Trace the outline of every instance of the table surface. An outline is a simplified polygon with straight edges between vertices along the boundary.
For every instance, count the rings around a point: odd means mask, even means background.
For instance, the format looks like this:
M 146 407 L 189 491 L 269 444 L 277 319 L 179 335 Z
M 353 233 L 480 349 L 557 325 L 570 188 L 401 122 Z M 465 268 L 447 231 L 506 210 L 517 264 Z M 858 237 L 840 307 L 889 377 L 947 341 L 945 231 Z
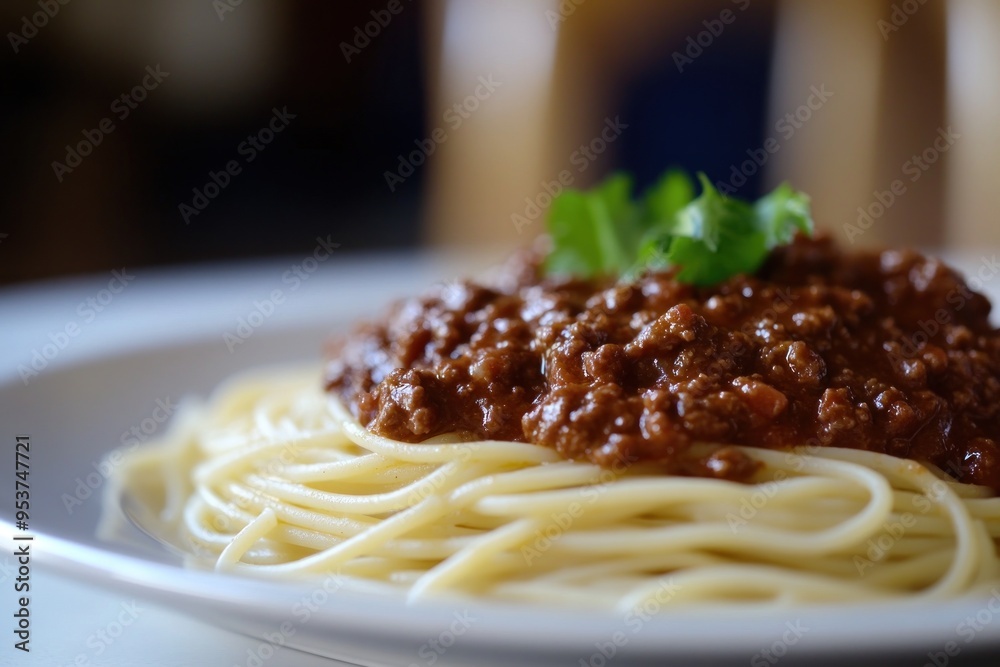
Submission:
M 334 667 L 348 664 L 278 646 L 270 656 L 271 646 L 262 641 L 210 626 L 202 622 L 147 601 L 100 590 L 84 583 L 36 567 L 32 572 L 32 593 L 30 605 L 32 616 L 31 652 L 25 654 L 13 648 L 6 637 L 0 653 L 0 664 L 48 667 L 134 666 L 153 667 L 209 666 L 218 667 L 261 667 L 265 665 L 285 667 Z M 0 561 L 0 587 L 12 576 L 13 559 L 8 556 L 6 562 Z

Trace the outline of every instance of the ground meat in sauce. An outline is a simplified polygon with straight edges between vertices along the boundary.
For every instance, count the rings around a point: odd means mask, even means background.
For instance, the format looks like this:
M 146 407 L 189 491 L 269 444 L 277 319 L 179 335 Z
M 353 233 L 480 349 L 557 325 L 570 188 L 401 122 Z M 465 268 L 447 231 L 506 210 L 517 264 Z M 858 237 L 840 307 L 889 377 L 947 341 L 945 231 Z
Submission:
M 1000 487 L 1000 332 L 989 324 L 990 303 L 941 262 L 908 250 L 858 254 L 839 251 L 829 239 L 802 239 L 774 251 L 757 275 L 736 277 L 712 287 L 700 288 L 677 283 L 670 272 L 650 273 L 632 283 L 545 279 L 532 259 L 513 262 L 505 278 L 491 287 L 464 281 L 439 286 L 424 296 L 396 304 L 384 321 L 365 324 L 332 346 L 326 381 L 370 431 L 413 443 L 443 432 L 460 431 L 471 437 L 523 441 L 552 447 L 565 457 L 611 465 L 615 460 L 659 462 L 671 473 L 746 480 L 755 467 L 734 448 L 692 462 L 685 454 L 692 443 L 704 442 L 778 448 L 807 444 L 865 449 L 933 463 L 961 481 Z

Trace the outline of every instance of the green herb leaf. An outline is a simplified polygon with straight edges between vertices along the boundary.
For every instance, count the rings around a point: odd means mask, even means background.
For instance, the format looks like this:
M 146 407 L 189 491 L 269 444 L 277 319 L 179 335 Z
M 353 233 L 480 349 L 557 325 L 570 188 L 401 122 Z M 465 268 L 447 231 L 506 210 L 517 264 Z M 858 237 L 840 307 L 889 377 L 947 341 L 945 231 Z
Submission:
M 554 247 L 546 261 L 546 269 L 549 274 L 574 276 L 586 278 L 595 275 L 619 275 L 629 268 L 635 259 L 643 231 L 638 218 L 639 208 L 631 199 L 632 178 L 619 174 L 611 177 L 595 189 L 585 192 L 569 189 L 554 200 L 549 213 L 548 226 Z
M 813 234 L 813 222 L 810 210 L 810 198 L 803 193 L 794 191 L 789 184 L 783 183 L 771 193 L 757 201 L 754 208 L 758 223 L 767 236 L 769 247 L 790 243 L 797 229 L 808 235 Z
M 553 203 L 548 222 L 554 247 L 545 264 L 548 274 L 587 277 L 598 275 L 633 277 L 644 270 L 677 267 L 677 280 L 696 285 L 715 284 L 737 274 L 756 272 L 773 247 L 791 242 L 797 230 L 810 235 L 813 229 L 808 197 L 785 184 L 752 205 L 720 194 L 704 174 L 698 174 L 703 192 L 694 199 L 694 184 L 683 172 L 670 171 L 638 202 L 631 201 L 631 179 L 622 175 L 615 175 L 593 190 L 586 192 L 572 190 L 562 193 Z
M 648 229 L 672 219 L 695 198 L 695 185 L 689 176 L 683 171 L 672 169 L 665 173 L 661 180 L 646 193 L 643 203 L 644 207 L 644 226 Z

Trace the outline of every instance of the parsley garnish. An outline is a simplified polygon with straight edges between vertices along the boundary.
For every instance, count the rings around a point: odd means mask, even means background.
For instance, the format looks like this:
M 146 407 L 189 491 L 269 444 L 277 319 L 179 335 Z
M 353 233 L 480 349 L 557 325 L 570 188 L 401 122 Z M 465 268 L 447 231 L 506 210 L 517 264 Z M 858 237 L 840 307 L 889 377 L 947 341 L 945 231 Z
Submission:
M 756 272 L 773 247 L 791 242 L 797 230 L 811 235 L 813 228 L 808 196 L 784 184 L 753 204 L 721 195 L 703 173 L 698 175 L 703 192 L 695 199 L 693 181 L 682 171 L 670 171 L 639 200 L 632 200 L 632 179 L 623 174 L 615 174 L 590 191 L 567 190 L 555 199 L 549 212 L 548 225 L 553 247 L 544 264 L 548 274 L 586 278 L 598 275 L 631 277 L 645 269 L 678 268 L 677 280 L 696 285 L 712 285 L 738 274 Z

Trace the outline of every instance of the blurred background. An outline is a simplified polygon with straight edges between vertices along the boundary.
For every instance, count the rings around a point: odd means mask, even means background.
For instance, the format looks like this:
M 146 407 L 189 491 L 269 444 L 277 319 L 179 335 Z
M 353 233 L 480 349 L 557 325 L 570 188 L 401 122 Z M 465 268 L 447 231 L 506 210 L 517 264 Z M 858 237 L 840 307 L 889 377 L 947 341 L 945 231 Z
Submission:
M 322 236 L 344 253 L 431 246 L 516 247 L 540 234 L 550 196 L 564 186 L 587 187 L 618 168 L 632 172 L 640 190 L 670 165 L 706 172 L 724 190 L 750 199 L 785 179 L 813 196 L 817 222 L 845 245 L 1000 246 L 995 158 L 1000 149 L 1000 1 L 991 0 L 392 0 L 344 2 L 208 0 L 37 0 L 4 2 L 0 12 L 4 36 L 0 130 L 6 166 L 0 184 L 0 284 L 112 269 L 308 253 Z

